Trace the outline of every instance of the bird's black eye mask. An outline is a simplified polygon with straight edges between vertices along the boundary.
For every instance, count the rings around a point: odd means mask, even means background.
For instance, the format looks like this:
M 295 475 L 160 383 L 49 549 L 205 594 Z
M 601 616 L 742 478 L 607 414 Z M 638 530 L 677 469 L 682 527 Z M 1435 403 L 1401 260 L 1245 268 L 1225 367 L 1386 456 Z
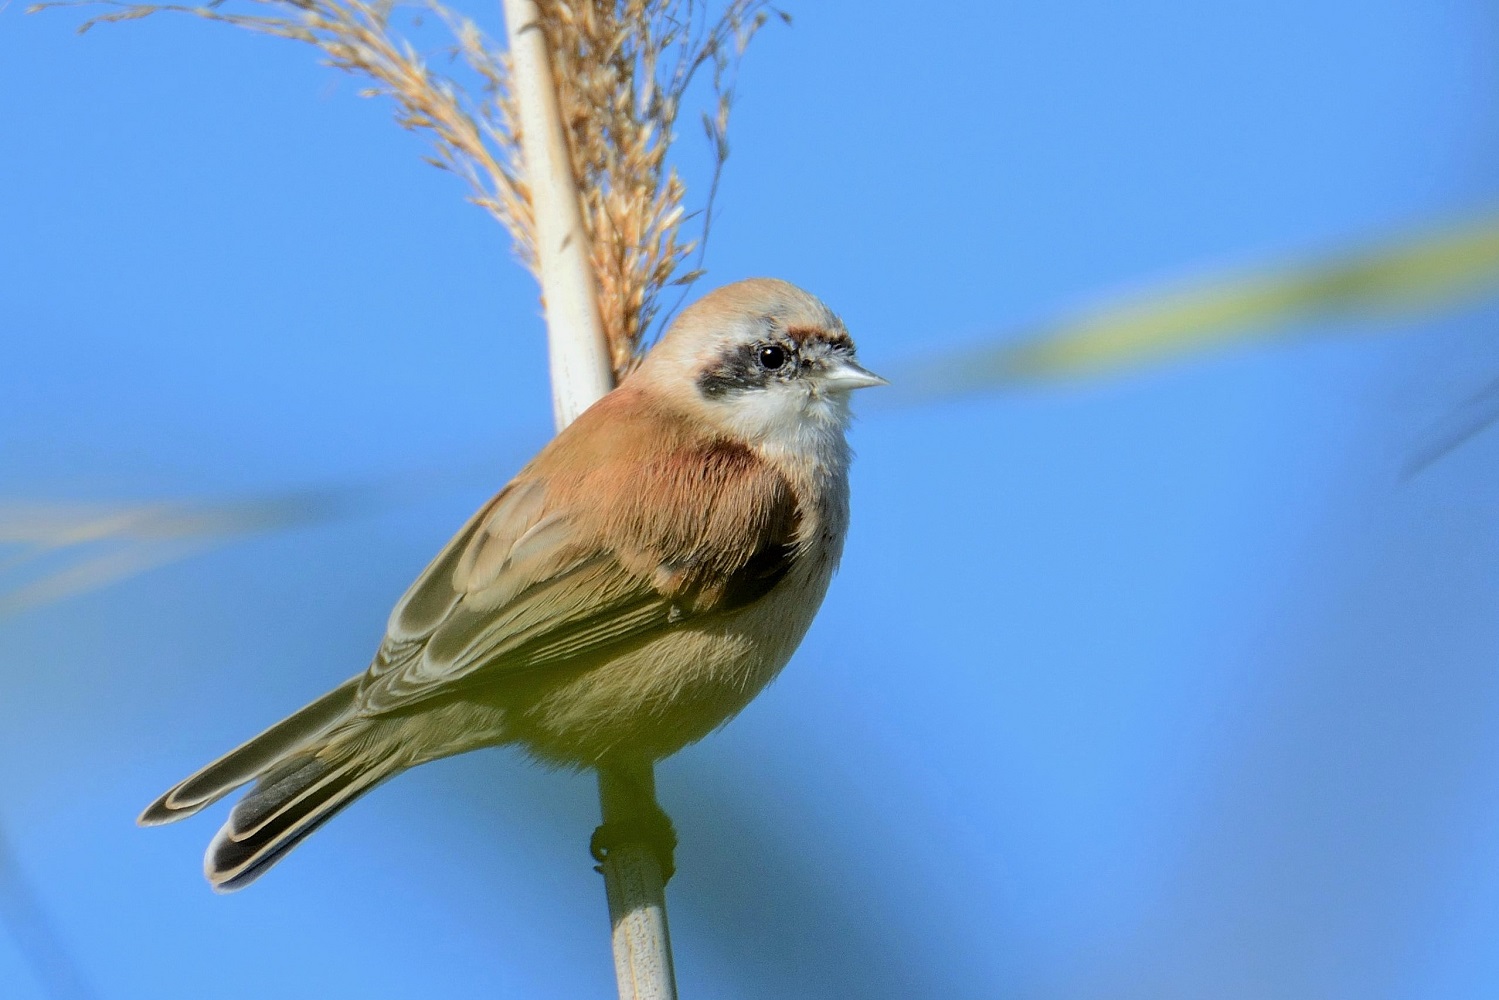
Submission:
M 794 345 L 780 340 L 767 340 L 732 347 L 698 376 L 697 385 L 702 395 L 709 399 L 720 399 L 729 395 L 764 389 L 773 381 L 784 381 L 796 376 L 799 366 L 798 353 Z

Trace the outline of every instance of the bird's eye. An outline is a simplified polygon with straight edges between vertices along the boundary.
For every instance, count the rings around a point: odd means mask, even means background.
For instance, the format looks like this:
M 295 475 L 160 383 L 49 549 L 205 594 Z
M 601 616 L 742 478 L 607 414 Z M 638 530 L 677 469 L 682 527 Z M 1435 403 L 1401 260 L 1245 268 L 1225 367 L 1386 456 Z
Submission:
M 781 368 L 787 359 L 787 353 L 785 349 L 777 345 L 769 345 L 758 349 L 758 362 L 765 370 L 775 370 Z

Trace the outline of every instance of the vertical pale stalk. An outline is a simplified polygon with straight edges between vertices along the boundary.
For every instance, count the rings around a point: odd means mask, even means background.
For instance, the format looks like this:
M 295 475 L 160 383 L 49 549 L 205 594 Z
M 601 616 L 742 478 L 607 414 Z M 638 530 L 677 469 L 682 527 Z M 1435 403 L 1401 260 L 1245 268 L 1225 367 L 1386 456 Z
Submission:
M 503 0 L 513 68 L 512 81 L 519 109 L 521 140 L 535 226 L 535 250 L 547 325 L 555 421 L 559 431 L 613 387 L 613 372 L 599 308 L 596 280 L 589 258 L 590 240 L 583 224 L 578 191 L 572 173 L 567 137 L 563 129 L 545 35 L 540 26 L 536 4 L 530 0 Z
M 547 325 L 556 426 L 559 431 L 614 386 L 613 372 L 599 311 L 596 278 L 589 259 L 589 239 L 583 226 L 579 198 L 560 117 L 545 36 L 539 25 L 536 5 L 530 0 L 503 0 L 513 67 L 512 81 L 520 110 L 521 142 L 535 222 L 536 252 Z M 644 844 L 616 844 L 599 867 L 605 879 L 620 1000 L 675 1000 L 676 991 L 666 914 L 663 874 L 654 853 Z M 602 822 L 619 826 L 637 818 L 646 804 L 654 805 L 654 777 L 648 764 L 635 774 L 599 771 Z
M 612 942 L 620 1000 L 676 1000 L 677 995 L 664 894 L 663 874 L 656 855 L 646 844 L 624 842 L 613 846 L 598 868 L 604 876 L 612 927 Z M 643 820 L 655 806 L 653 768 L 647 763 L 632 772 L 599 771 L 599 785 L 603 822 L 620 826 Z

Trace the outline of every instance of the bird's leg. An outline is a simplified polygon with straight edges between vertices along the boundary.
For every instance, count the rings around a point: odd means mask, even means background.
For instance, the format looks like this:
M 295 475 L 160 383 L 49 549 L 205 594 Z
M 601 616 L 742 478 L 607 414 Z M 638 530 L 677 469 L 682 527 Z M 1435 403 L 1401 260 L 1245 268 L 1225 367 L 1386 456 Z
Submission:
M 654 855 L 659 865 L 663 884 L 670 880 L 675 871 L 674 851 L 679 839 L 670 818 L 655 800 L 653 768 L 647 763 L 600 765 L 600 784 L 603 795 L 604 822 L 595 830 L 590 841 L 590 853 L 602 865 L 611 853 L 629 845 L 643 846 Z

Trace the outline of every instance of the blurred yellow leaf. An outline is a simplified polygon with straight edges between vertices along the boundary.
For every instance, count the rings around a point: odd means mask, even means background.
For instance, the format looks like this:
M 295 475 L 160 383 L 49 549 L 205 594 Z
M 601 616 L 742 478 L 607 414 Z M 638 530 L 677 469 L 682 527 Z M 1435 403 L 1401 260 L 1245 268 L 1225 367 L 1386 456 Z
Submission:
M 308 488 L 255 498 L 221 501 L 158 501 L 126 503 L 0 501 L 0 619 L 27 609 L 80 594 L 249 535 L 309 525 L 411 502 L 461 488 L 495 483 L 494 460 L 489 458 L 444 469 L 423 469 L 320 488 Z
M 983 391 L 1040 379 L 1107 374 L 1161 360 L 1282 335 L 1289 324 L 1313 320 L 1388 319 L 1423 310 L 1451 308 L 1499 289 L 1499 213 L 1488 213 L 1460 224 L 1413 233 L 1295 263 L 1236 270 L 1128 297 L 996 344 L 965 350 L 920 367 L 906 378 L 898 401 L 905 402 Z
M 129 504 L 35 503 L 0 503 L 0 617 L 91 590 L 245 535 L 320 521 L 343 514 L 364 498 L 353 491 L 304 491 L 254 500 L 219 503 L 160 502 Z

